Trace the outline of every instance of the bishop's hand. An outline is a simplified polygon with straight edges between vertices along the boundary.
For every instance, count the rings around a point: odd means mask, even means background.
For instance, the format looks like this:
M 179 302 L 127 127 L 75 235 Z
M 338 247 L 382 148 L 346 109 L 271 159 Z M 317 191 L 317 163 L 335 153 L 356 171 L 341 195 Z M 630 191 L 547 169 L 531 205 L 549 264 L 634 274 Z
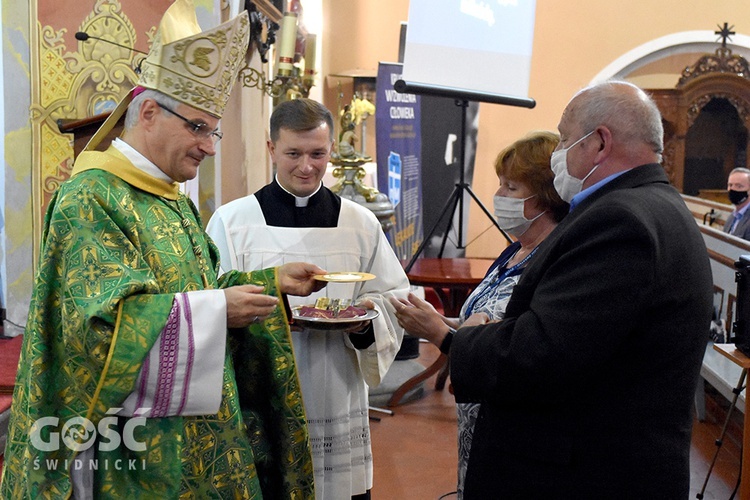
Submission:
M 314 292 L 323 288 L 327 283 L 313 278 L 318 275 L 326 274 L 326 271 L 315 265 L 302 262 L 294 262 L 285 264 L 277 268 L 277 273 L 280 291 L 288 295 L 307 296 Z

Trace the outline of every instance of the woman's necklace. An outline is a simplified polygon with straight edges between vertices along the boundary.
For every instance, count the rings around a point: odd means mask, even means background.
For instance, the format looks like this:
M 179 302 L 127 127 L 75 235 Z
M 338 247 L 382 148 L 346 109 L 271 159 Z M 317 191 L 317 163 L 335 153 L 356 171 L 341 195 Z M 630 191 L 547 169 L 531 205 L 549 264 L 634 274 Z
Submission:
M 478 289 L 469 298 L 466 304 L 465 312 L 466 316 L 472 313 L 479 300 L 484 297 L 493 292 L 502 282 L 507 277 L 515 273 L 518 269 L 522 268 L 535 252 L 537 247 L 534 247 L 520 262 L 514 265 L 510 265 L 510 260 L 518 254 L 518 250 L 503 266 L 505 268 L 498 267 L 493 270 L 497 274 L 487 282 L 483 281 Z
M 523 267 L 526 262 L 530 259 L 535 252 L 538 247 L 536 246 L 530 250 L 520 261 L 515 264 L 510 263 L 519 258 L 521 254 L 521 251 L 525 248 L 521 247 L 507 262 L 505 272 L 499 273 L 498 278 L 503 278 L 517 269 Z
M 522 246 L 511 256 L 506 265 L 508 267 L 515 267 L 516 265 L 520 265 L 526 262 L 530 256 L 536 250 L 536 246 L 530 249 Z

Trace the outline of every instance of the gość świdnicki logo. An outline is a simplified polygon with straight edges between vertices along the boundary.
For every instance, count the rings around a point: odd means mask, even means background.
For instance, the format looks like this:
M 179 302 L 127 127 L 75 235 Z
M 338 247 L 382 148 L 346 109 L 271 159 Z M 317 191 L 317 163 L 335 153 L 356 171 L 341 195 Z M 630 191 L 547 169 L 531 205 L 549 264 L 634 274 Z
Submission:
M 76 453 L 84 452 L 89 449 L 96 443 L 99 451 L 112 451 L 124 445 L 130 451 L 141 452 L 146 450 L 146 444 L 136 440 L 134 434 L 135 428 L 146 425 L 146 416 L 135 416 L 126 420 L 120 433 L 117 414 L 123 408 L 111 408 L 96 425 L 86 417 L 77 416 L 64 421 L 60 427 L 60 418 L 51 416 L 41 418 L 34 422 L 29 435 L 32 446 L 41 452 L 52 452 L 60 450 L 61 444 Z M 61 462 L 55 459 L 48 459 L 46 465 L 47 470 L 53 470 L 62 464 L 66 470 L 72 464 L 76 470 L 86 467 L 96 471 L 100 466 L 105 470 L 111 468 L 119 470 L 135 470 L 139 465 L 145 470 L 145 459 L 141 459 L 142 464 L 137 464 L 137 460 L 128 460 L 126 464 L 121 458 L 111 463 L 98 464 L 97 459 L 89 459 L 87 464 L 77 458 L 70 463 L 67 459 Z M 42 465 L 38 456 L 34 461 L 34 469 L 38 470 Z M 139 409 L 139 414 L 147 413 L 151 408 Z

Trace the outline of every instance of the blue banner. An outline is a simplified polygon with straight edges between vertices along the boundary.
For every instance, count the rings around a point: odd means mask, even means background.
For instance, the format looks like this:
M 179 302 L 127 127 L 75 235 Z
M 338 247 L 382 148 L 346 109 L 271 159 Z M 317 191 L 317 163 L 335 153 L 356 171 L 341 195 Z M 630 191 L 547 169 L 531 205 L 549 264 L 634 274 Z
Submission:
M 390 201 L 394 204 L 396 221 L 391 242 L 398 257 L 403 260 L 409 260 L 413 256 L 423 239 L 422 209 L 421 154 L 422 147 L 420 97 L 416 95 L 399 93 L 393 87 L 394 82 L 401 79 L 402 64 L 394 63 L 379 63 L 376 88 L 377 177 L 380 190 L 388 194 Z

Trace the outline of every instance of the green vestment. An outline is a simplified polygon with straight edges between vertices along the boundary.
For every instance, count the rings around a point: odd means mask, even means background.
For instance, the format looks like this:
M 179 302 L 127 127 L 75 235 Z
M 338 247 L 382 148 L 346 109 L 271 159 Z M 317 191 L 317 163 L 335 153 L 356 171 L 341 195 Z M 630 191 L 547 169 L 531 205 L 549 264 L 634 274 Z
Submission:
M 224 366 L 221 405 L 216 415 L 151 418 L 130 429 L 136 441 L 146 445 L 142 452 L 121 444 L 108 452 L 112 439 L 103 439 L 102 427 L 126 436 L 129 418 L 107 415 L 108 410 L 119 407 L 134 389 L 143 361 L 167 322 L 176 293 L 250 283 L 264 286 L 268 294 L 280 296 L 274 268 L 245 274 L 233 271 L 218 278 L 218 252 L 205 233 L 195 206 L 174 185 L 157 180 L 137 169 L 112 146 L 107 152 L 82 152 L 70 179 L 61 185 L 51 201 L 45 217 L 40 262 L 30 308 L 11 413 L 0 494 L 5 499 L 35 498 L 69 498 L 72 490 L 70 469 L 76 466 L 77 452 L 62 442 L 63 435 L 86 443 L 92 429 L 68 424 L 86 419 L 96 426 L 94 492 L 96 498 L 312 498 L 314 489 L 305 415 L 295 367 L 286 313 L 282 305 L 262 324 L 230 331 Z M 59 447 L 51 451 L 40 450 L 29 437 L 36 434 L 45 444 L 56 440 L 52 432 L 58 432 Z M 57 417 L 57 425 L 39 426 L 42 417 Z

